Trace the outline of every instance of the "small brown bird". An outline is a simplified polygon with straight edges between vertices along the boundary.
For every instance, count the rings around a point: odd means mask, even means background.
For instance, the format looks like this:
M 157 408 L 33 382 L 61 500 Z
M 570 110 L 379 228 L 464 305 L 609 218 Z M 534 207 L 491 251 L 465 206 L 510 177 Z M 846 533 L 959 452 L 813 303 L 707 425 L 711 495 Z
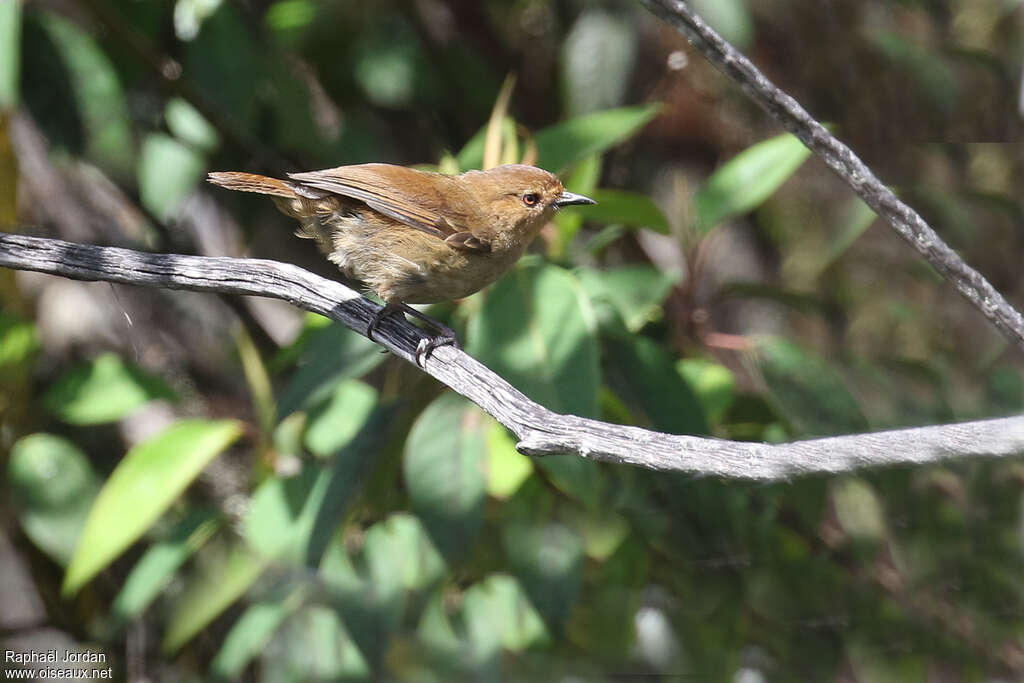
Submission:
M 314 240 L 322 252 L 348 276 L 366 283 L 387 304 L 366 329 L 369 337 L 383 316 L 403 312 L 425 320 L 442 334 L 421 342 L 416 354 L 418 362 L 439 344 L 458 343 L 452 330 L 407 305 L 411 303 L 433 303 L 465 297 L 493 282 L 513 266 L 556 210 L 566 205 L 595 204 L 592 199 L 566 191 L 557 176 L 536 167 L 515 164 L 452 176 L 385 164 L 364 164 L 291 174 L 288 181 L 241 172 L 210 172 L 209 182 L 231 189 L 271 195 L 279 210 L 301 222 L 295 235 Z

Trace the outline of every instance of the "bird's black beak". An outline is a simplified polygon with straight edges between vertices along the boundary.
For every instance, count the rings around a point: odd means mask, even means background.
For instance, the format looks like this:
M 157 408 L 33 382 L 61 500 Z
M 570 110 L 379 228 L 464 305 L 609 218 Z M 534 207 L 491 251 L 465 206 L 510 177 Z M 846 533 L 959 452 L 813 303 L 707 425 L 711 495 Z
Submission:
M 582 195 L 563 190 L 563 191 L 559 197 L 554 203 L 555 206 L 559 208 L 571 205 L 593 205 L 597 203 L 595 200 Z

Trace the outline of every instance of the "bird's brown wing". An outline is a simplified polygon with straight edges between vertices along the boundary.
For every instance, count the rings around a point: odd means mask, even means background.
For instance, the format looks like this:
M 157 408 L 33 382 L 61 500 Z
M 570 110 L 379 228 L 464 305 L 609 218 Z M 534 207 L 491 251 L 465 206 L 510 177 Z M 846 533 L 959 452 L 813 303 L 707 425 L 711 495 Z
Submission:
M 291 179 L 304 185 L 361 201 L 374 210 L 418 230 L 445 240 L 461 232 L 470 232 L 466 222 L 468 202 L 475 201 L 459 190 L 457 178 L 426 173 L 403 167 L 384 164 L 364 164 L 288 175 Z

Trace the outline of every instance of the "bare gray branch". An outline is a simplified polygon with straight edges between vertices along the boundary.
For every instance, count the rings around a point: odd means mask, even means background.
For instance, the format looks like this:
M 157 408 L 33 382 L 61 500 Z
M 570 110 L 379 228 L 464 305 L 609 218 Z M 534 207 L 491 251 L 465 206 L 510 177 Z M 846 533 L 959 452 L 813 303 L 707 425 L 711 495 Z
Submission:
M 843 472 L 870 466 L 925 463 L 952 457 L 1004 457 L 1024 453 L 1024 417 L 1017 417 L 803 441 L 786 444 L 749 443 L 661 433 L 555 413 L 537 404 L 464 352 L 448 345 L 437 349 L 425 363 L 425 371 L 483 408 L 519 438 L 519 450 L 529 455 L 573 454 L 596 460 L 706 476 L 763 480 L 785 479 L 806 474 Z M 42 272 L 82 280 L 97 280 L 153 287 L 273 297 L 330 318 L 362 333 L 379 307 L 338 282 L 317 276 L 295 266 L 266 260 L 152 254 L 117 248 L 83 245 L 58 240 L 0 233 L 0 266 Z M 375 333 L 374 340 L 409 362 L 414 362 L 416 345 L 425 333 L 410 323 L 387 317 Z

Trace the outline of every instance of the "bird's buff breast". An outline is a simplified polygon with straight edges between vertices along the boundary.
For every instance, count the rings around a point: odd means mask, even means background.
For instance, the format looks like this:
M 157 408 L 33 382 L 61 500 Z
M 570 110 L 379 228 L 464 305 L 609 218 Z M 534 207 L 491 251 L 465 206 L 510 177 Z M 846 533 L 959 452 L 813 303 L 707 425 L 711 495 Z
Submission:
M 512 249 L 484 254 L 456 249 L 436 237 L 403 226 L 380 229 L 361 220 L 342 220 L 335 224 L 332 236 L 333 249 L 327 256 L 347 275 L 365 283 L 385 301 L 420 304 L 435 303 L 469 296 L 497 279 L 519 259 L 523 249 Z

